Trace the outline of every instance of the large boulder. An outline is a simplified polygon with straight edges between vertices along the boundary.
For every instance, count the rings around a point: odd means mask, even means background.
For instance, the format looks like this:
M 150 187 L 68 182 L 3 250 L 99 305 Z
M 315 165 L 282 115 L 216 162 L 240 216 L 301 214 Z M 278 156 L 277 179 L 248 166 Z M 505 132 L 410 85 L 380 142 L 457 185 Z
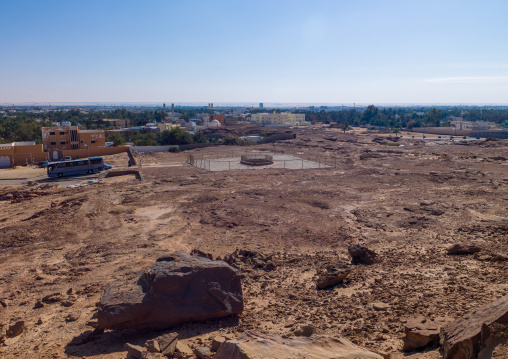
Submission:
M 317 359 L 383 359 L 383 357 L 353 344 L 345 339 L 326 336 L 313 336 L 310 338 L 302 337 L 286 339 L 274 334 L 263 334 L 253 331 L 248 331 L 238 338 L 233 340 L 223 342 L 220 346 L 213 359 L 292 359 L 296 358 Z
M 353 245 L 348 247 L 348 252 L 352 258 L 352 264 L 366 264 L 368 265 L 373 264 L 379 261 L 378 255 L 373 251 L 366 247 L 359 245 Z
M 445 318 L 439 317 L 433 320 L 419 316 L 414 318 L 410 318 L 404 327 L 405 337 L 403 338 L 404 344 L 403 351 L 410 351 L 423 348 L 429 345 L 435 345 L 439 344 L 440 337 L 439 336 L 441 327 L 452 320 L 449 318 Z
M 195 321 L 203 321 L 220 318 L 234 314 L 240 314 L 243 310 L 243 299 L 240 276 L 238 271 L 222 261 L 215 261 L 202 257 L 194 257 L 184 252 L 177 252 L 165 257 L 160 258 L 153 264 L 132 278 L 124 281 L 111 283 L 106 286 L 98 307 L 98 329 L 163 329 L 186 322 Z
M 489 357 L 487 352 L 491 353 L 495 346 L 507 338 L 508 330 L 508 294 L 499 299 L 452 322 L 445 326 L 441 329 L 440 338 L 444 348 L 444 359 L 471 359 L 476 358 L 480 355 L 482 357 Z

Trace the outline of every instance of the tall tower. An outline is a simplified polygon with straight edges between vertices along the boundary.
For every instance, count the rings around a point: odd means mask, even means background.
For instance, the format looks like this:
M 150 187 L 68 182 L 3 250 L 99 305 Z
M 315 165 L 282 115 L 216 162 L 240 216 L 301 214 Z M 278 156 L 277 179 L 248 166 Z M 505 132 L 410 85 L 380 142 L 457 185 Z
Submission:
M 166 112 L 166 106 L 164 102 L 163 104 L 163 109 L 164 115 Z
M 263 103 L 259 103 L 259 108 L 263 108 Z
M 172 103 L 172 113 L 174 113 L 174 103 Z

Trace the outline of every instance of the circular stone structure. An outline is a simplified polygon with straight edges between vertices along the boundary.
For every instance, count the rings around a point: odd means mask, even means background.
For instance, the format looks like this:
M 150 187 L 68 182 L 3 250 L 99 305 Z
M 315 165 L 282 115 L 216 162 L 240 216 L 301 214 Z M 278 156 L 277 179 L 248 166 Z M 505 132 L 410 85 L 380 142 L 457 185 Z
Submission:
M 240 163 L 245 165 L 254 166 L 260 166 L 273 164 L 273 157 L 274 156 L 261 154 L 262 155 L 243 155 L 242 154 Z

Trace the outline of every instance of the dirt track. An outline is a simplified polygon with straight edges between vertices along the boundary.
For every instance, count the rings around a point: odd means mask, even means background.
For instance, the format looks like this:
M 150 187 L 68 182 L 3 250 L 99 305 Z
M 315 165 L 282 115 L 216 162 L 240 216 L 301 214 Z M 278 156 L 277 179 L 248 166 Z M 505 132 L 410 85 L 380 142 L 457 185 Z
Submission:
M 312 324 L 317 333 L 343 336 L 372 350 L 390 353 L 393 358 L 401 358 L 404 319 L 414 315 L 457 317 L 508 293 L 508 261 L 482 261 L 469 256 L 448 256 L 445 249 L 456 241 L 479 244 L 485 253 L 508 254 L 508 141 L 483 141 L 466 144 L 401 139 L 402 148 L 376 134 L 343 134 L 337 131 L 304 130 L 293 140 L 255 147 L 269 151 L 302 151 L 307 155 L 336 157 L 337 168 L 298 170 L 267 169 L 256 171 L 205 172 L 188 166 L 141 168 L 145 181 L 113 179 L 83 188 L 42 190 L 25 198 L 0 201 L 0 296 L 7 306 L 0 310 L 0 325 L 25 320 L 28 329 L 21 335 L 7 340 L 0 353 L 5 358 L 45 358 L 66 357 L 125 358 L 124 342 L 142 343 L 155 333 L 107 332 L 91 342 L 78 345 L 79 335 L 93 328 L 95 307 L 105 283 L 142 269 L 168 251 L 197 249 L 221 258 L 239 249 L 257 252 L 259 260 L 276 266 L 272 271 L 241 263 L 246 309 L 242 316 L 217 322 L 185 325 L 176 329 L 190 344 L 209 343 L 209 338 L 220 332 L 236 333 L 252 328 L 287 334 L 304 324 Z M 383 262 L 369 266 L 357 265 L 344 284 L 327 290 L 317 290 L 315 276 L 327 263 L 350 262 L 346 246 L 357 243 L 368 246 L 380 255 Z M 183 163 L 187 153 L 165 154 L 142 155 L 142 164 Z M 437 348 L 413 354 L 409 358 L 440 358 Z M 65 317 L 76 312 L 82 313 L 77 321 L 67 322 Z M 508 357 L 506 346 L 498 349 L 497 358 Z M 42 299 L 53 293 L 61 293 L 59 300 Z M 373 303 L 386 303 L 384 310 L 374 310 Z M 190 152 L 200 154 L 218 150 L 206 148 Z M 39 300 L 44 307 L 33 308 Z

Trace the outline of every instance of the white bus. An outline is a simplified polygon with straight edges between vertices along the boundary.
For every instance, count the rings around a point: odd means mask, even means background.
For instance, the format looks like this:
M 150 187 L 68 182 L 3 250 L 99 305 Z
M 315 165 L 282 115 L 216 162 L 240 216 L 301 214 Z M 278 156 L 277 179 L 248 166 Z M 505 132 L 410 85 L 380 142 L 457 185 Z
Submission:
M 96 173 L 102 171 L 102 170 L 111 168 L 113 166 L 104 165 L 103 157 L 92 157 L 92 158 L 77 160 L 54 162 L 50 162 L 47 166 L 47 171 L 48 177 L 55 177 L 72 176 L 79 175 Z

